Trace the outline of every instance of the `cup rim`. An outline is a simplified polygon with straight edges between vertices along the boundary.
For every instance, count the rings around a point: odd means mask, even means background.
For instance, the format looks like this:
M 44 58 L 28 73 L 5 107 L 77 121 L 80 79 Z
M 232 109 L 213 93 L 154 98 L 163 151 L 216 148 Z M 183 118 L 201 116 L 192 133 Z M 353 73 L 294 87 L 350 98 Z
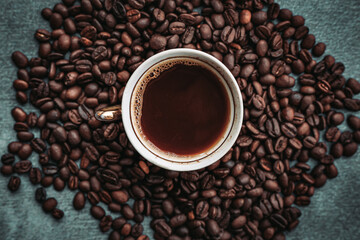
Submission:
M 190 171 L 200 169 L 210 165 L 223 157 L 235 142 L 241 130 L 243 119 L 243 104 L 241 92 L 235 79 L 229 69 L 220 61 L 211 55 L 198 50 L 188 49 L 171 49 L 156 54 L 144 61 L 132 74 L 126 85 L 122 99 L 122 118 L 126 134 L 129 140 L 138 153 L 147 160 L 160 167 L 171 170 L 180 171 Z M 134 130 L 131 121 L 131 109 L 130 109 L 133 90 L 144 73 L 152 66 L 160 62 L 173 57 L 193 57 L 206 62 L 210 60 L 210 63 L 224 78 L 227 85 L 230 81 L 232 86 L 228 86 L 233 96 L 234 112 L 234 116 L 233 123 L 228 133 L 228 136 L 224 139 L 219 148 L 203 158 L 198 160 L 189 160 L 189 162 L 179 162 L 165 159 L 167 158 L 158 156 L 145 147 L 141 139 L 139 139 Z M 237 111 L 236 107 L 240 107 Z
M 157 148 L 154 144 L 147 140 L 143 137 L 144 135 L 140 133 L 138 127 L 135 127 L 132 123 L 132 127 L 137 137 L 140 141 L 142 145 L 155 155 L 167 161 L 181 163 L 187 162 L 188 163 L 196 161 L 200 161 L 210 155 L 223 145 L 225 141 L 229 135 L 233 124 L 234 124 L 235 114 L 234 115 L 235 110 L 233 98 L 233 94 L 227 82 L 215 67 L 211 64 L 207 63 L 205 59 L 199 59 L 198 57 L 194 56 L 189 57 L 181 56 L 180 59 L 191 59 L 191 61 L 195 61 L 201 64 L 206 64 L 210 69 L 215 74 L 221 79 L 221 84 L 224 88 L 229 99 L 229 118 L 226 123 L 224 131 L 219 136 L 218 140 L 211 146 L 202 152 L 191 155 L 185 156 L 168 153 Z M 135 98 L 137 94 L 135 94 L 141 86 L 142 80 L 149 70 L 155 68 L 159 64 L 166 63 L 169 61 L 176 61 L 180 58 L 176 56 L 174 57 L 169 57 L 155 63 L 148 68 L 140 77 L 136 84 L 131 96 L 130 113 L 130 119 L 133 124 L 136 118 L 133 105 Z M 164 154 L 166 155 L 164 158 Z

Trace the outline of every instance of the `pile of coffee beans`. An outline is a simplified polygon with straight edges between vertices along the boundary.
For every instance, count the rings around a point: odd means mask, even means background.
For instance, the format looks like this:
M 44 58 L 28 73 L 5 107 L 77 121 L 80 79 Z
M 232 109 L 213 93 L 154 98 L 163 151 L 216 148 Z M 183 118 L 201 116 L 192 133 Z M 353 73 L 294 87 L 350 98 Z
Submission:
M 28 58 L 18 50 L 11 56 L 19 71 L 13 84 L 19 104 L 30 103 L 41 111 L 40 116 L 33 112 L 26 113 L 19 106 L 12 110 L 18 140 L 8 144 L 8 152 L 1 157 L 1 173 L 10 176 L 8 188 L 15 192 L 21 184 L 20 178 L 12 174 L 28 174 L 31 183 L 42 186 L 35 191 L 36 200 L 42 204 L 43 210 L 60 220 L 64 214 L 57 206 L 57 200 L 46 195 L 46 188 L 52 185 L 57 192 L 67 187 L 75 192 L 73 203 L 75 210 L 82 209 L 86 202 L 92 205 L 90 214 L 99 221 L 100 231 L 110 232 L 109 239 L 143 240 L 151 238 L 144 235 L 142 223 L 145 216 L 152 216 L 151 226 L 156 240 L 201 239 L 271 239 L 278 240 L 285 239 L 283 232 L 294 229 L 299 223 L 300 210 L 294 206 L 309 205 L 315 190 L 339 174 L 333 160 L 345 156 L 351 156 L 356 153 L 360 139 L 360 119 L 352 115 L 345 120 L 342 110 L 360 111 L 360 100 L 352 98 L 360 92 L 360 83 L 352 78 L 347 80 L 342 76 L 345 66 L 330 55 L 323 56 L 327 45 L 317 41 L 305 24 L 305 19 L 280 6 L 272 0 L 80 0 L 64 0 L 53 7 L 42 9 L 42 16 L 49 21 L 52 30 L 38 29 L 34 36 L 39 42 L 38 57 Z M 104 123 L 95 119 L 94 111 L 103 107 L 120 103 L 125 86 L 131 74 L 144 60 L 161 51 L 173 48 L 191 48 L 207 52 L 220 60 L 230 69 L 241 89 L 245 107 L 243 128 L 233 148 L 220 160 L 206 169 L 190 172 L 167 171 L 149 163 L 138 154 L 127 139 L 122 122 Z M 35 168 L 29 158 L 34 152 L 38 154 L 41 168 Z M 350 130 L 341 132 L 337 126 L 346 120 Z M 38 138 L 30 131 L 36 127 L 41 133 Z M 107 204 L 108 209 L 98 206 L 100 202 Z M 315 159 L 315 167 L 309 164 L 309 159 Z M 329 143 L 321 142 L 320 135 Z M 321 57 L 317 62 L 313 57 Z

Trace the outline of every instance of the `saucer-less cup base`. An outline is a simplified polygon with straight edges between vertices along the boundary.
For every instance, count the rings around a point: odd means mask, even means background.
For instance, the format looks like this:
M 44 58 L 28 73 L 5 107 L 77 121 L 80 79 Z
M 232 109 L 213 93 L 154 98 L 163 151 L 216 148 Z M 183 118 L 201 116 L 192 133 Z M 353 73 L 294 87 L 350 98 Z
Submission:
M 243 105 L 241 93 L 237 83 L 230 71 L 216 58 L 206 53 L 197 50 L 187 49 L 175 49 L 164 51 L 153 56 L 140 65 L 132 75 L 127 83 L 122 100 L 122 118 L 126 134 L 134 147 L 143 157 L 154 164 L 166 169 L 177 171 L 188 171 L 200 169 L 210 165 L 218 160 L 226 154 L 235 142 L 240 132 L 243 119 Z M 170 159 L 167 155 L 161 152 L 157 152 L 147 146 L 147 144 L 136 134 L 131 121 L 131 103 L 134 90 L 137 83 L 148 69 L 158 63 L 173 57 L 179 58 L 183 57 L 192 58 L 205 62 L 214 68 L 222 77 L 225 81 L 233 100 L 229 103 L 232 105 L 232 123 L 229 128 L 220 141 L 221 141 L 217 148 L 210 152 L 200 158 L 197 156 L 177 159 L 175 158 Z

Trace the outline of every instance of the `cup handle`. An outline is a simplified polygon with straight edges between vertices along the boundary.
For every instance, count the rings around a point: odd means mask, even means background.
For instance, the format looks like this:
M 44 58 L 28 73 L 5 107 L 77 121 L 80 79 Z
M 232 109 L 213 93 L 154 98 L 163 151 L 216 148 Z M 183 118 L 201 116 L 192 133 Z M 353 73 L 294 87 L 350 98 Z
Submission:
M 95 113 L 95 117 L 97 120 L 106 122 L 115 121 L 121 119 L 122 110 L 120 105 L 116 105 L 114 106 L 106 107 L 96 111 Z

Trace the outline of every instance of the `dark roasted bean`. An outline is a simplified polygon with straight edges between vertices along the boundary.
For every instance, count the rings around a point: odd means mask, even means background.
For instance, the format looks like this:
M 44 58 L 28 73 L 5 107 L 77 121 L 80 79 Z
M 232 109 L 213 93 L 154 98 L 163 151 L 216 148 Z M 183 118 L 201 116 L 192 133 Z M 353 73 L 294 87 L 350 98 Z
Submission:
M 42 203 L 42 207 L 45 212 L 50 212 L 54 210 L 56 208 L 57 204 L 57 200 L 54 198 L 49 198 Z
M 12 176 L 9 180 L 8 185 L 8 189 L 13 192 L 17 191 L 19 188 L 21 183 L 21 179 L 20 178 L 16 176 Z
M 80 192 L 77 192 L 74 197 L 73 201 L 73 205 L 76 210 L 82 210 L 80 209 L 84 208 L 85 204 L 85 197 L 84 193 Z
M 5 165 L 12 165 L 12 164 L 15 160 L 15 158 L 13 154 L 9 153 L 2 155 L 1 160 L 1 162 Z
M 46 190 L 44 188 L 40 187 L 41 188 L 37 188 L 35 192 L 35 198 L 37 202 L 41 203 L 45 201 L 46 199 Z

